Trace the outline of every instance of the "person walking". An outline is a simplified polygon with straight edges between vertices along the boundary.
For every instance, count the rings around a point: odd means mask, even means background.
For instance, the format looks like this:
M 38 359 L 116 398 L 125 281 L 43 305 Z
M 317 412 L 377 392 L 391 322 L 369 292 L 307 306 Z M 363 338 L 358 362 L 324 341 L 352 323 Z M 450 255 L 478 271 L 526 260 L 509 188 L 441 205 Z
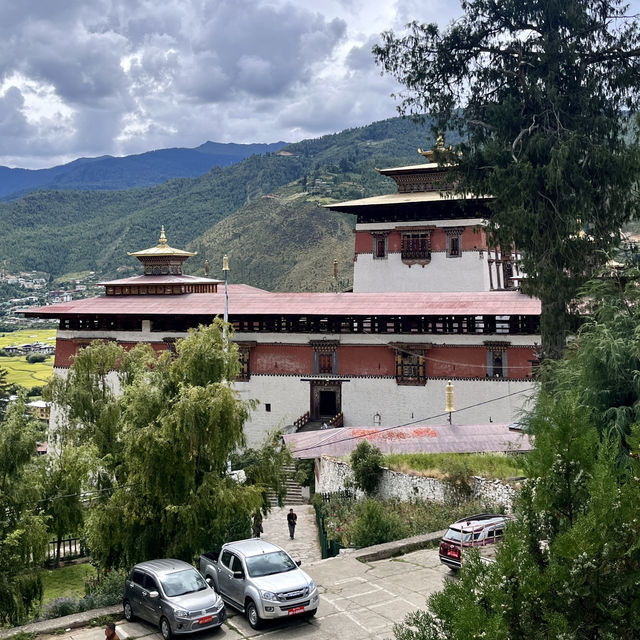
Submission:
M 263 520 L 261 511 L 257 511 L 254 515 L 253 519 L 252 532 L 254 538 L 260 538 L 260 534 L 263 533 L 263 526 L 262 524 Z
M 287 515 L 287 521 L 290 535 L 290 539 L 294 539 L 295 529 L 297 522 L 297 516 L 294 512 L 293 508 L 289 508 L 291 509 Z

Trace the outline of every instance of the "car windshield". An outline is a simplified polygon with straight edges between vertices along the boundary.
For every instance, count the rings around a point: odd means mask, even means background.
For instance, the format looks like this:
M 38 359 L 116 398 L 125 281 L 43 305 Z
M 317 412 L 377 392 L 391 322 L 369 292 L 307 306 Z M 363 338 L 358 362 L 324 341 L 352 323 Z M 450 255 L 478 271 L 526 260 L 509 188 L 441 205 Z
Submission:
M 461 532 L 459 529 L 449 528 L 447 532 L 444 537 L 446 540 L 450 540 L 458 542 L 461 540 Z M 473 534 L 473 540 L 478 540 L 481 532 L 479 531 L 473 533 L 469 531 L 464 531 L 463 542 L 470 542 Z
M 199 573 L 194 569 L 187 569 L 166 575 L 160 580 L 164 591 L 167 596 L 172 597 L 178 596 L 193 592 L 199 591 L 207 588 L 207 584 Z
M 276 574 L 296 569 L 297 565 L 293 561 L 284 551 L 279 551 L 248 557 L 246 560 L 247 570 L 250 577 L 259 577 Z

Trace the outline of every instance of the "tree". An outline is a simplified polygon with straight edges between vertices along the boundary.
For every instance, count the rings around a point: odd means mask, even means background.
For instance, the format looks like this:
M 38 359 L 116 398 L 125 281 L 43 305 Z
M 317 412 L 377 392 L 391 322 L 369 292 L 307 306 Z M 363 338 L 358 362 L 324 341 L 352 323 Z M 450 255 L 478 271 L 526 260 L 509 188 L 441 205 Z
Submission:
M 556 358 L 562 354 L 570 324 L 568 310 L 577 289 L 604 258 L 606 250 L 617 242 L 620 227 L 640 210 L 634 188 L 639 168 L 638 142 L 631 116 L 638 104 L 640 33 L 636 20 L 625 17 L 622 0 L 568 0 L 564 2 L 467 0 L 462 2 L 463 16 L 441 33 L 436 25 L 410 24 L 408 35 L 382 34 L 383 42 L 373 50 L 378 63 L 407 88 L 399 110 L 407 115 L 428 112 L 435 117 L 435 129 L 456 131 L 467 138 L 452 154 L 439 154 L 439 160 L 456 161 L 458 191 L 480 197 L 491 193 L 489 239 L 508 252 L 513 245 L 522 252 L 522 266 L 527 276 L 522 289 L 542 300 L 541 330 L 544 355 Z
M 95 469 L 95 453 L 90 446 L 75 447 L 69 446 L 59 451 L 52 449 L 42 461 L 41 476 L 43 497 L 41 501 L 45 514 L 49 516 L 48 527 L 57 540 L 55 563 L 59 564 L 61 543 L 64 536 L 79 533 L 84 522 L 84 508 L 82 500 L 82 489 L 87 485 L 90 472 Z
M 44 560 L 47 543 L 46 517 L 37 510 L 38 492 L 31 464 L 36 451 L 36 439 L 37 429 L 27 409 L 24 398 L 20 397 L 0 419 L 0 623 L 18 624 L 39 606 L 42 596 L 42 583 L 36 569 Z
M 287 488 L 286 484 L 288 477 L 287 468 L 294 462 L 290 451 L 282 441 L 282 432 L 277 429 L 267 434 L 260 449 L 246 448 L 231 457 L 237 459 L 237 467 L 244 470 L 246 479 L 245 484 L 255 486 L 261 489 L 262 501 L 262 510 L 265 514 L 269 512 L 271 506 L 268 495 L 269 490 L 274 492 L 278 504 L 283 504 L 287 494 Z
M 9 393 L 9 384 L 7 378 L 8 373 L 6 369 L 0 367 L 0 398 L 5 398 Z
M 370 444 L 368 440 L 362 439 L 351 453 L 350 460 L 356 486 L 363 490 L 368 496 L 375 492 L 379 484 L 382 474 L 382 464 L 384 460 L 381 450 L 377 447 Z
M 96 358 L 97 354 L 109 355 L 102 344 L 83 362 L 79 356 L 73 364 L 63 394 L 75 403 L 69 413 L 74 421 L 65 427 L 67 443 L 91 441 L 104 457 L 110 451 L 119 461 L 104 500 L 92 503 L 85 525 L 89 546 L 95 559 L 105 567 L 128 567 L 138 561 L 158 557 L 175 557 L 191 561 L 199 553 L 227 541 L 250 536 L 250 516 L 262 506 L 262 486 L 241 486 L 226 474 L 229 454 L 245 443 L 243 426 L 252 405 L 243 401 L 227 382 L 237 377 L 239 366 L 237 346 L 224 337 L 222 320 L 217 319 L 212 325 L 191 331 L 188 337 L 177 342 L 175 358 L 166 353 L 149 361 L 143 348 L 128 361 L 122 355 Z M 120 395 L 115 395 L 105 374 L 114 362 L 129 366 L 128 372 L 119 370 Z M 86 415 L 92 422 L 83 424 L 80 419 Z

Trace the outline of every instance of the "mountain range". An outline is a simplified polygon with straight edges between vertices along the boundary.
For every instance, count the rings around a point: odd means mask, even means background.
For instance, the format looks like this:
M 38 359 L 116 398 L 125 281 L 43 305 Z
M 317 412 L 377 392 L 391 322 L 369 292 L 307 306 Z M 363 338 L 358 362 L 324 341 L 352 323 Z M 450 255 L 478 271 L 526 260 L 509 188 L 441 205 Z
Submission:
M 229 166 L 255 154 L 262 155 L 279 150 L 288 144 L 284 142 L 261 144 L 218 143 L 209 141 L 195 148 L 173 148 L 156 150 L 122 157 L 104 156 L 92 158 L 80 158 L 69 163 L 45 169 L 33 170 L 0 166 L 0 198 L 6 200 L 15 199 L 37 189 L 94 190 L 119 190 L 160 184 L 172 178 L 200 176 L 215 166 L 220 167 Z
M 174 178 L 156 186 L 119 190 L 92 190 L 89 176 L 81 190 L 38 190 L 10 202 L 0 202 L 0 256 L 9 271 L 32 270 L 48 272 L 54 277 L 91 269 L 103 277 L 123 277 L 139 272 L 139 264 L 126 253 L 156 245 L 163 224 L 170 245 L 199 252 L 184 265 L 187 273 L 203 273 L 205 258 L 210 262 L 212 278 L 218 276 L 222 255 L 228 254 L 232 265 L 231 280 L 274 290 L 325 290 L 349 288 L 352 270 L 354 218 L 330 212 L 321 206 L 331 202 L 395 191 L 395 183 L 376 172 L 374 168 L 424 162 L 415 150 L 433 145 L 428 122 L 420 123 L 397 117 L 363 127 L 287 145 L 274 152 L 249 157 L 226 167 L 214 167 L 196 178 Z M 339 278 L 333 279 L 333 259 L 339 262 Z

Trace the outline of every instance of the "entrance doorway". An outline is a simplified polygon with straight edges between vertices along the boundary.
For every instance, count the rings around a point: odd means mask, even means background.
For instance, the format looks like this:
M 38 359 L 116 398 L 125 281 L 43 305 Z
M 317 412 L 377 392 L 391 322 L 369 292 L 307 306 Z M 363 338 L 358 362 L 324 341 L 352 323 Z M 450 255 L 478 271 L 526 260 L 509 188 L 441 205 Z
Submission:
M 337 413 L 336 408 L 336 392 L 332 390 L 321 390 L 319 393 L 319 413 L 321 417 L 329 416 L 332 417 Z
M 316 380 L 311 382 L 311 419 L 315 420 L 326 419 L 331 419 L 341 411 L 341 385 L 333 381 Z

